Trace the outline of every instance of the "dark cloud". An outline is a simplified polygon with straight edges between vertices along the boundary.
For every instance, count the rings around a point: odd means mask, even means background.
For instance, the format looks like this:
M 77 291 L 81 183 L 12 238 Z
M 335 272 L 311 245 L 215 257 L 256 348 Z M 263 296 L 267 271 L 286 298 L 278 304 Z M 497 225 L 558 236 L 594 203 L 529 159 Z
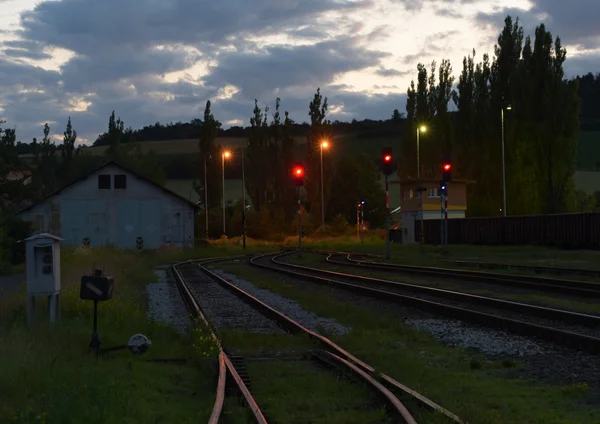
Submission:
M 39 60 L 50 59 L 52 56 L 46 53 L 39 51 L 35 51 L 19 49 L 5 49 L 1 52 L 7 56 L 17 58 L 26 58 L 35 60 Z
M 211 69 L 211 74 L 205 79 L 205 83 L 210 86 L 220 86 L 233 85 L 239 88 L 242 96 L 248 99 L 260 98 L 284 88 L 309 86 L 314 87 L 332 82 L 337 75 L 378 65 L 380 59 L 387 55 L 383 53 L 369 50 L 361 45 L 360 39 L 353 37 L 345 37 L 334 40 L 322 42 L 313 45 L 295 46 L 276 46 L 268 47 L 256 53 L 241 53 L 233 52 L 220 55 L 218 65 Z
M 35 9 L 22 15 L 23 30 L 19 33 L 26 39 L 42 41 L 51 45 L 60 46 L 79 53 L 90 54 L 105 50 L 112 51 L 117 47 L 128 44 L 137 47 L 157 44 L 184 43 L 192 45 L 211 44 L 222 44 L 232 37 L 241 39 L 247 35 L 259 35 L 276 34 L 289 29 L 298 30 L 315 21 L 314 17 L 329 11 L 350 11 L 357 8 L 370 6 L 370 2 L 362 2 L 338 0 L 314 0 L 292 1 L 266 0 L 223 0 L 215 2 L 190 0 L 64 0 L 59 2 L 49 1 L 38 4 Z
M 586 48 L 598 48 L 600 44 L 600 28 L 597 17 L 600 16 L 600 2 L 596 0 L 578 0 L 574 2 L 559 0 L 532 0 L 534 6 L 529 10 L 514 8 L 499 8 L 494 12 L 489 14 L 481 13 L 477 16 L 478 21 L 500 31 L 502 27 L 504 18 L 509 15 L 515 18 L 519 17 L 526 33 L 533 36 L 535 27 L 542 23 L 546 24 L 547 29 L 555 36 L 559 36 L 565 44 L 573 44 L 580 45 Z
M 402 71 L 394 69 L 384 68 L 379 68 L 376 72 L 377 75 L 385 77 L 399 77 L 409 75 L 411 74 L 411 71 Z

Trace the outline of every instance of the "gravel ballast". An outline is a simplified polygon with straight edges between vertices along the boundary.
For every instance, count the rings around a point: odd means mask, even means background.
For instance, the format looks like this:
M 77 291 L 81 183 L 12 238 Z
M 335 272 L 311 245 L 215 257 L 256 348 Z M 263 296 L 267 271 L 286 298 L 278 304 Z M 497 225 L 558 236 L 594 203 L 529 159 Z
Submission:
M 185 280 L 197 303 L 204 314 L 213 327 L 254 333 L 285 333 L 275 322 L 266 317 L 244 301 L 198 269 L 179 269 L 181 275 Z
M 270 306 L 297 321 L 302 325 L 311 330 L 318 332 L 324 332 L 325 334 L 340 335 L 346 334 L 350 332 L 351 328 L 346 327 L 329 318 L 322 317 L 304 309 L 304 308 L 294 301 L 267 290 L 259 288 L 251 283 L 218 269 L 211 268 L 211 271 L 223 278 L 234 284 L 241 289 L 249 293 Z
M 159 282 L 148 284 L 146 287 L 148 298 L 148 310 L 147 314 L 148 318 L 157 321 L 174 328 L 181 334 L 185 334 L 189 331 L 191 323 L 184 303 L 175 284 L 170 270 L 159 269 L 154 271 L 158 278 Z

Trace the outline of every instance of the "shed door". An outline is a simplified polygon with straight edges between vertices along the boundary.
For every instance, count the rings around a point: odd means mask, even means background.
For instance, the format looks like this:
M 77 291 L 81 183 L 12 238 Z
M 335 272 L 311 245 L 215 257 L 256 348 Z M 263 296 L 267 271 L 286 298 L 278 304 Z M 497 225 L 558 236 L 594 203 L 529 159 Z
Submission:
M 88 200 L 61 199 L 61 235 L 65 240 L 65 244 L 74 245 L 82 245 L 84 237 L 91 237 L 87 235 L 86 218 L 86 213 Z
M 123 199 L 118 201 L 116 209 L 117 217 L 116 240 L 116 247 L 126 249 L 136 249 L 136 237 L 143 237 L 143 247 L 146 249 L 155 249 L 160 245 L 161 225 L 161 212 L 159 199 Z
M 122 249 L 134 249 L 136 246 L 136 237 L 142 234 L 137 234 L 140 230 L 139 221 L 139 210 L 138 199 L 122 199 L 117 202 L 116 209 L 116 220 L 117 224 L 115 234 L 115 247 Z
M 144 248 L 154 249 L 158 248 L 161 243 L 161 204 L 159 199 L 144 199 L 139 201 L 140 213 L 141 231 L 140 235 L 144 238 Z

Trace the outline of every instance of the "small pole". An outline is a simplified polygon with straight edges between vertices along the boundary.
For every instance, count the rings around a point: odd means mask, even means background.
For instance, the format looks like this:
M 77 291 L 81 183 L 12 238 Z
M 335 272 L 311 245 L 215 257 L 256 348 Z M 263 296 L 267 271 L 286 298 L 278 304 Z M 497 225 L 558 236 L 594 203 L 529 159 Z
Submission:
M 244 147 L 242 147 L 242 183 L 243 205 L 243 209 L 242 213 L 243 223 L 243 248 L 246 249 L 246 206 L 245 185 L 245 181 L 244 160 L 245 162 L 244 153 Z
M 364 243 L 364 204 L 362 204 L 361 209 L 361 215 L 360 219 L 361 227 L 361 243 Z
M 424 245 L 424 207 L 423 203 L 424 199 L 423 193 L 424 195 L 424 191 L 420 191 L 420 205 L 421 209 L 420 224 L 421 229 L 420 240 L 421 249 L 423 249 Z
M 298 240 L 299 256 L 302 256 L 302 237 L 301 216 L 301 201 L 300 186 L 299 188 L 298 186 L 297 191 L 298 198 L 297 203 L 298 226 Z
M 448 250 L 448 196 L 447 192 L 448 188 L 446 188 L 446 193 L 444 199 L 445 204 L 444 229 L 444 239 L 445 251 L 447 254 Z
M 444 246 L 443 227 L 444 223 L 443 218 L 444 220 L 444 197 L 443 192 L 441 189 L 440 196 L 440 213 L 441 211 L 440 220 L 440 246 L 443 250 Z M 440 190 L 443 185 L 441 181 L 440 188 Z
M 388 177 L 389 176 L 385 175 L 385 181 L 386 203 L 386 211 L 385 230 L 386 252 L 386 259 L 390 259 L 390 247 L 389 224 L 389 192 Z
M 359 212 L 360 204 L 357 204 L 357 211 L 356 215 L 357 223 L 357 238 L 360 238 L 359 232 L 360 230 L 360 223 Z

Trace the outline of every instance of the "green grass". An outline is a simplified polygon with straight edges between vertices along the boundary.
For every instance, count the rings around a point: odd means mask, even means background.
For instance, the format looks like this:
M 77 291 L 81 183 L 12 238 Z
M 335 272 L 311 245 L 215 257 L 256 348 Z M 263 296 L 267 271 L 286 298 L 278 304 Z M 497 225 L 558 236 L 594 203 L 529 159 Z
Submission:
M 25 297 L 24 288 L 19 292 L 0 298 L 0 422 L 13 423 L 150 423 L 187 423 L 206 422 L 212 410 L 216 380 L 215 348 L 205 335 L 195 333 L 181 337 L 173 329 L 147 319 L 145 285 L 156 280 L 153 269 L 156 265 L 193 258 L 241 254 L 243 249 L 233 244 L 216 244 L 196 251 L 174 251 L 129 253 L 103 249 L 63 248 L 61 253 L 62 307 L 61 326 L 53 327 L 46 322 L 44 303 L 39 299 L 36 325 L 31 331 L 26 328 Z M 143 333 L 151 339 L 152 345 L 145 355 L 135 357 L 127 350 L 110 353 L 96 359 L 88 353 L 88 345 L 91 338 L 93 302 L 79 300 L 79 282 L 82 275 L 90 273 L 95 267 L 105 268 L 106 274 L 115 276 L 114 299 L 99 304 L 99 331 L 103 348 L 125 344 L 134 333 Z M 155 358 L 181 358 L 187 361 L 184 365 L 146 362 Z M 273 248 L 250 240 L 248 251 L 269 250 Z
M 461 260 L 466 261 L 504 263 L 590 269 L 600 269 L 600 251 L 576 250 L 563 250 L 551 247 L 535 246 L 489 246 L 467 245 L 449 245 L 449 254 L 443 255 L 437 246 L 426 245 L 423 249 L 418 245 L 406 245 L 391 243 L 391 262 L 396 263 L 448 267 L 452 265 L 447 261 Z M 303 237 L 303 244 L 305 248 L 313 249 L 384 255 L 385 251 L 385 243 L 383 239 L 383 232 L 377 231 L 367 232 L 365 243 L 360 243 L 355 236 L 318 238 L 308 237 Z M 290 237 L 284 242 L 288 247 L 297 247 L 297 237 Z M 367 259 L 375 261 L 385 262 L 384 257 Z
M 333 299 L 328 289 L 307 284 L 307 290 L 296 288 L 280 277 L 236 264 L 221 264 L 222 268 L 259 286 L 295 300 L 305 308 L 321 316 L 333 318 L 342 324 L 351 327 L 354 331 L 344 336 L 329 336 L 337 343 L 379 370 L 427 396 L 471 423 L 486 424 L 567 424 L 600 422 L 600 410 L 585 403 L 591 401 L 592 391 L 583 383 L 563 386 L 549 385 L 534 381 L 510 379 L 505 373 L 508 368 L 512 369 L 523 366 L 511 359 L 490 361 L 481 355 L 471 353 L 461 349 L 444 347 L 426 333 L 415 331 L 402 324 L 392 311 L 379 308 L 375 310 L 358 302 Z M 415 414 L 418 422 L 432 423 L 445 421 L 430 416 L 419 421 L 419 410 L 409 401 L 407 405 Z
M 370 392 L 366 388 L 340 377 L 334 372 L 307 361 L 270 361 L 268 362 L 248 362 L 247 367 L 252 380 L 253 394 L 269 422 L 286 423 L 321 423 L 326 424 L 391 423 L 391 417 L 385 415 L 385 409 L 373 403 Z

